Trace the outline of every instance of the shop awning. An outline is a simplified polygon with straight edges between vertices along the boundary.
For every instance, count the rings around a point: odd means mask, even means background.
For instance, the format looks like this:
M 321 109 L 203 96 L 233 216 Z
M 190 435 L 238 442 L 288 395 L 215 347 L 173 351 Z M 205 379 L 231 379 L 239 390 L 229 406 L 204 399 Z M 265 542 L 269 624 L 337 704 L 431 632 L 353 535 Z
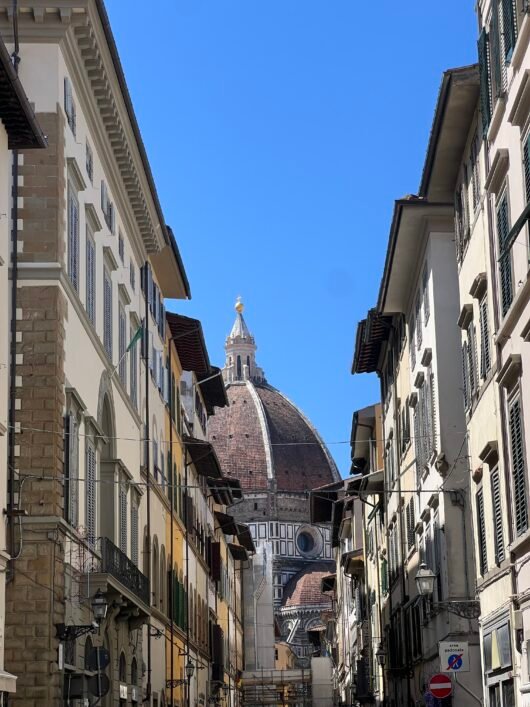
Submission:
M 239 543 L 244 547 L 250 552 L 255 554 L 255 547 L 249 527 L 245 524 L 237 523 L 237 532 Z
M 383 470 L 379 470 L 367 475 L 362 478 L 359 488 L 359 496 L 363 498 L 371 495 L 384 493 L 384 474 Z
M 234 559 L 242 561 L 247 561 L 248 557 L 246 549 L 240 545 L 232 543 L 228 543 L 228 547 Z
M 226 407 L 229 405 L 224 382 L 221 374 L 221 370 L 218 367 L 212 366 L 207 374 L 198 377 L 198 383 L 209 415 L 215 414 L 214 407 Z
M 233 516 L 224 513 L 220 511 L 215 511 L 214 513 L 222 531 L 226 535 L 237 535 L 237 527 L 235 522 Z
M 184 436 L 184 443 L 189 457 L 194 465 L 196 472 L 200 475 L 219 480 L 222 476 L 221 468 L 217 456 L 213 447 L 209 442 L 188 436 Z

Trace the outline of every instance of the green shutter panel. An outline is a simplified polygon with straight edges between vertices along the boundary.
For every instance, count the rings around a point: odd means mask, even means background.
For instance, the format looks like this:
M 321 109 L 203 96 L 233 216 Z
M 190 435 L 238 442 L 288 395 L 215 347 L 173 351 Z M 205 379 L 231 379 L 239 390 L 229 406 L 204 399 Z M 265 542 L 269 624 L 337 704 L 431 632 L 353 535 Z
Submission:
M 486 534 L 485 525 L 483 492 L 481 489 L 476 496 L 477 534 L 478 532 L 479 557 L 480 574 L 483 575 L 487 572 L 487 555 Z
M 490 66 L 492 81 L 492 103 L 495 104 L 497 99 L 502 95 L 504 88 L 504 83 L 503 79 L 505 74 L 504 66 L 504 62 L 501 62 L 500 32 L 499 11 L 499 7 L 498 0 L 495 0 L 492 4 L 491 29 L 489 34 L 490 60 Z
M 462 361 L 463 389 L 464 405 L 466 410 L 469 408 L 470 402 L 469 370 L 468 368 L 469 364 L 468 349 L 468 345 L 465 341 L 462 347 Z
M 525 189 L 526 203 L 530 202 L 530 134 L 525 141 L 523 147 L 523 164 L 525 185 Z
M 491 488 L 493 512 L 494 535 L 495 557 L 496 564 L 500 564 L 504 560 L 505 556 L 503 533 L 502 514 L 502 507 L 500 487 L 500 479 L 499 472 L 495 471 L 491 476 Z
M 504 48 L 504 58 L 506 63 L 510 62 L 516 42 L 517 33 L 515 0 L 502 0 L 502 21 Z
M 503 317 L 509 308 L 513 299 L 513 284 L 511 254 L 510 249 L 507 248 L 509 231 L 508 206 L 506 193 L 500 202 L 496 212 L 498 247 L 500 256 L 499 261 L 501 292 L 501 306 Z
M 481 349 L 480 374 L 482 378 L 486 378 L 491 366 L 490 341 L 488 315 L 487 299 L 486 295 L 480 303 L 479 309 L 480 313 L 479 322 L 480 325 Z
M 519 535 L 526 531 L 528 527 L 528 515 L 524 450 L 521 408 L 520 400 L 516 399 L 511 405 L 509 411 L 510 444 L 511 448 L 512 473 L 513 495 L 516 534 Z
M 482 123 L 483 132 L 487 133 L 491 118 L 491 81 L 489 55 L 489 45 L 487 32 L 483 29 L 480 35 L 478 42 L 479 76 L 480 74 L 480 100 Z

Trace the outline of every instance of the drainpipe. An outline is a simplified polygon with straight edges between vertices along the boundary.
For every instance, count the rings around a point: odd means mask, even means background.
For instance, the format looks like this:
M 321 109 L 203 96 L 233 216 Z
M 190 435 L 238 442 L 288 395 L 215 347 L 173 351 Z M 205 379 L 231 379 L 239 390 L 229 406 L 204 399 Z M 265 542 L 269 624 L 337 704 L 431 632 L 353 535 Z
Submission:
M 17 302 L 18 268 L 18 150 L 13 150 L 12 161 L 12 187 L 11 262 L 11 310 L 10 333 L 10 363 L 9 386 L 9 407 L 8 422 L 9 426 L 8 439 L 8 494 L 7 515 L 9 526 L 9 553 L 11 557 L 7 579 L 12 580 L 14 576 L 15 536 L 15 525 L 13 512 L 15 507 L 14 497 L 15 487 L 15 413 L 16 379 L 16 324 Z M 18 23 L 18 5 L 17 0 L 13 0 L 13 23 L 14 49 L 12 56 L 15 71 L 18 76 L 19 54 Z

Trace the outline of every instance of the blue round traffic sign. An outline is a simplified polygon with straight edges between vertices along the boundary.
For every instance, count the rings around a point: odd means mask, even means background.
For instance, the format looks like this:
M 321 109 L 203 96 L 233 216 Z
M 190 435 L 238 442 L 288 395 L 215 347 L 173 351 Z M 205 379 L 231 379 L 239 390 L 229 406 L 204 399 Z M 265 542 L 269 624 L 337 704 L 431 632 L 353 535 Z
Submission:
M 453 654 L 449 656 L 448 661 L 448 669 L 451 670 L 459 670 L 462 666 L 463 662 L 462 660 L 462 656 L 458 654 Z

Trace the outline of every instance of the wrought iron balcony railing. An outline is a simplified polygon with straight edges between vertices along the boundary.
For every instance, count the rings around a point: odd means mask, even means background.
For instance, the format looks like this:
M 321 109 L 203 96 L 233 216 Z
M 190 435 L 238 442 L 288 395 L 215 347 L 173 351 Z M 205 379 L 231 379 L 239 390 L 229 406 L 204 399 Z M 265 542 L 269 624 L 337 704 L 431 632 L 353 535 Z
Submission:
M 100 558 L 99 562 L 93 559 L 92 566 L 90 571 L 95 572 L 108 573 L 117 580 L 132 593 L 147 605 L 150 603 L 149 582 L 147 578 L 138 568 L 127 555 L 123 552 L 107 537 L 100 537 L 95 541 L 93 550 Z

